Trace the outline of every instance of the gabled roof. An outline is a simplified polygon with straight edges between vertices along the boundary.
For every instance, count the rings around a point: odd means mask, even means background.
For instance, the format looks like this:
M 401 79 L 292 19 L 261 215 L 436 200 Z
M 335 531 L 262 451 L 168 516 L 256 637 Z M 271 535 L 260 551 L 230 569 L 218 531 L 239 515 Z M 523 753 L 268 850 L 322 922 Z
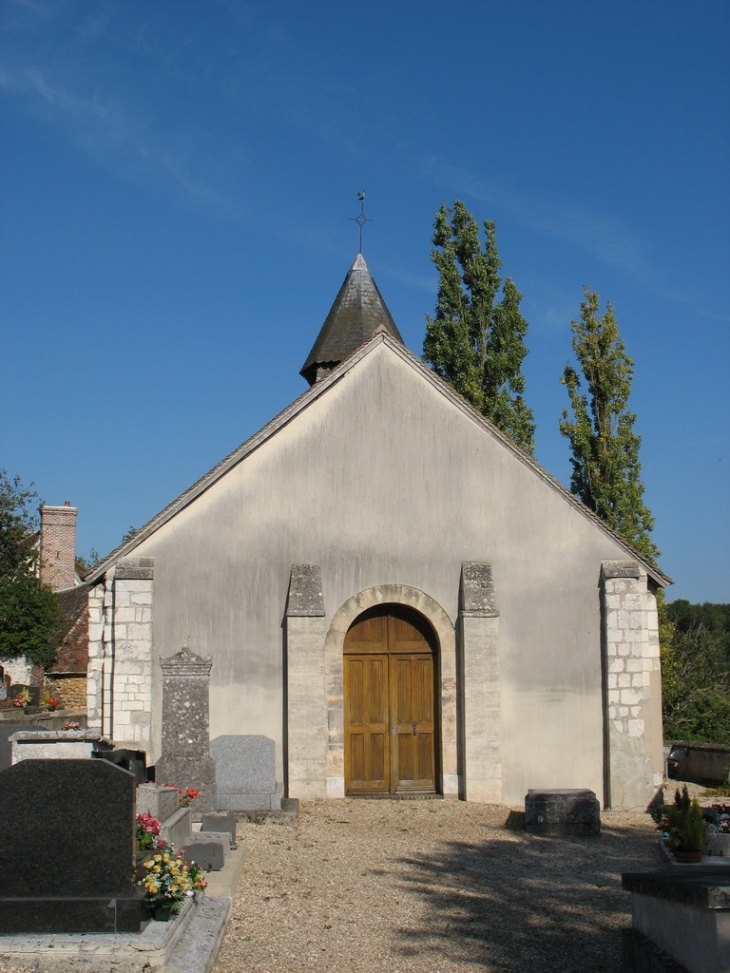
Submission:
M 595 514 L 548 473 L 541 466 L 449 386 L 437 376 L 398 339 L 381 332 L 355 350 L 349 358 L 338 365 L 253 436 L 246 441 L 144 526 L 129 540 L 116 549 L 86 575 L 85 582 L 96 584 L 115 562 L 132 553 L 137 546 L 194 501 L 230 470 L 275 436 L 278 431 L 290 423 L 312 403 L 324 395 L 379 346 L 383 344 L 416 371 L 442 395 L 449 400 L 471 421 L 475 422 L 491 435 L 501 441 L 503 445 L 578 511 L 625 549 L 628 555 L 640 563 L 654 582 L 661 586 L 669 585 L 673 581 L 630 546 Z
M 381 333 L 386 333 L 403 345 L 403 340 L 361 254 L 358 254 L 341 287 L 300 374 L 312 385 L 321 379 L 324 374 L 346 359 L 359 347 L 375 335 Z

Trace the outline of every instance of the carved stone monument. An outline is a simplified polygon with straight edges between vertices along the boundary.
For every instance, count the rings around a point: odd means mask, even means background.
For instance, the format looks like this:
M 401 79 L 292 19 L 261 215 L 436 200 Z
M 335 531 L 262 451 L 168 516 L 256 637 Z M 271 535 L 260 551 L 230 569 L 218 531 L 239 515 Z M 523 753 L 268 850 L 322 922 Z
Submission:
M 172 784 L 184 789 L 194 789 L 200 793 L 192 808 L 194 816 L 216 810 L 215 762 L 209 752 L 209 678 L 212 665 L 211 657 L 199 657 L 187 646 L 173 656 L 159 660 L 163 675 L 162 698 L 162 754 L 156 764 L 156 782 L 163 785 Z

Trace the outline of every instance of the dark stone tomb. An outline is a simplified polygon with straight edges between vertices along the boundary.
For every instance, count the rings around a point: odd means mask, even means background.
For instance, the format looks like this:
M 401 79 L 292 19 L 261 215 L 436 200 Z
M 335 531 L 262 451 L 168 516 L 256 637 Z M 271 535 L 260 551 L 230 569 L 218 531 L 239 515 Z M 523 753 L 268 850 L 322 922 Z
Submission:
M 98 933 L 139 932 L 143 916 L 141 894 L 133 884 L 136 780 L 133 774 L 103 760 L 73 759 L 26 759 L 0 772 L 0 848 L 3 852 L 0 873 L 0 934 L 47 933 Z
M 525 800 L 525 825 L 526 831 L 537 834 L 594 837 L 600 836 L 600 806 L 594 791 L 575 789 L 550 789 L 548 790 L 529 790 Z

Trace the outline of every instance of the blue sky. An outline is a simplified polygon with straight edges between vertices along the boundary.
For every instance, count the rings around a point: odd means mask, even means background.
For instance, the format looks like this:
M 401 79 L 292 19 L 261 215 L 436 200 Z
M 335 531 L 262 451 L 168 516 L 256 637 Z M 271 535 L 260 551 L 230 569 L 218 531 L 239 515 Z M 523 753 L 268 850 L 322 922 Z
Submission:
M 243 0 L 4 0 L 2 15 L 0 206 L 2 353 L 0 400 L 0 466 L 32 483 L 46 502 L 78 505 L 78 550 L 108 553 L 131 525 L 141 526 L 307 388 L 298 373 L 357 250 L 357 192 L 367 193 L 364 256 L 409 348 L 420 355 L 427 313 L 433 313 L 437 278 L 429 257 L 434 212 L 460 198 L 479 221 L 495 220 L 503 272 L 518 285 L 527 321 L 526 398 L 537 420 L 536 459 L 562 483 L 570 482 L 569 449 L 557 426 L 568 396 L 558 380 L 571 353 L 570 320 L 578 317 L 584 284 L 613 304 L 624 342 L 636 364 L 631 406 L 636 413 L 647 502 L 655 517 L 662 569 L 676 580 L 668 598 L 729 602 L 730 128 L 730 3 L 719 0 L 440 2 L 247 2 Z

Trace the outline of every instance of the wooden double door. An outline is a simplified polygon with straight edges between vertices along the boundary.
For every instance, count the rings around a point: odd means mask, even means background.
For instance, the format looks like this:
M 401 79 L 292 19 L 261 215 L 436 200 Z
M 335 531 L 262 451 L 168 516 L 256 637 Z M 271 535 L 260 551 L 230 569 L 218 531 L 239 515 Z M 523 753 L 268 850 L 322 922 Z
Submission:
M 380 796 L 436 793 L 437 735 L 436 689 L 437 657 L 435 636 L 425 620 L 415 611 L 395 604 L 368 610 L 355 621 L 346 635 L 344 646 L 345 791 L 349 795 Z

